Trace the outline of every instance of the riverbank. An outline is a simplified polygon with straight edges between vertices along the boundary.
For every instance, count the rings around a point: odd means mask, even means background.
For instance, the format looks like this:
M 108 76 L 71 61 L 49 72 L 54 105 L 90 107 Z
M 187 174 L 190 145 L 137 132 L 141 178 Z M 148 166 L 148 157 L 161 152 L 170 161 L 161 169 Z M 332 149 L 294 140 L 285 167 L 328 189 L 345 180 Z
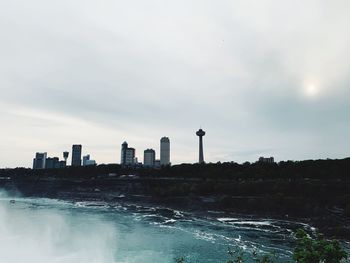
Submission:
M 349 218 L 345 214 L 344 209 L 339 208 L 339 198 L 335 197 L 329 198 L 309 198 L 293 195 L 270 194 L 243 195 L 214 193 L 210 191 L 201 195 L 195 193 L 194 188 L 203 188 L 208 186 L 223 185 L 232 189 L 238 187 L 243 183 L 228 181 L 206 181 L 161 178 L 139 178 L 135 177 L 97 178 L 86 180 L 70 180 L 48 177 L 25 177 L 2 182 L 2 187 L 8 192 L 15 195 L 22 195 L 26 197 L 41 197 L 65 200 L 86 201 L 113 203 L 135 204 L 153 206 L 164 206 L 186 211 L 200 213 L 212 212 L 223 213 L 224 217 L 232 217 L 236 215 L 252 217 L 263 217 L 302 222 L 312 225 L 328 236 L 350 240 Z M 250 187 L 258 187 L 262 182 L 249 182 Z M 293 184 L 303 185 L 305 182 L 298 181 Z
M 42 170 L 20 169 L 12 169 L 0 170 L 0 186 L 9 192 L 14 194 L 18 193 L 30 197 L 44 197 L 84 201 L 85 200 L 109 202 L 136 202 L 144 204 L 169 206 L 177 209 L 200 212 L 213 211 L 264 217 L 281 218 L 287 220 L 302 220 L 315 226 L 322 232 L 329 236 L 350 240 L 350 179 L 348 175 L 350 170 L 350 159 L 342 160 L 325 160 L 294 162 L 283 162 L 276 164 L 244 164 L 226 163 L 194 165 L 185 164 L 159 169 L 150 169 L 126 167 L 115 165 L 104 165 L 93 167 L 88 167 Z

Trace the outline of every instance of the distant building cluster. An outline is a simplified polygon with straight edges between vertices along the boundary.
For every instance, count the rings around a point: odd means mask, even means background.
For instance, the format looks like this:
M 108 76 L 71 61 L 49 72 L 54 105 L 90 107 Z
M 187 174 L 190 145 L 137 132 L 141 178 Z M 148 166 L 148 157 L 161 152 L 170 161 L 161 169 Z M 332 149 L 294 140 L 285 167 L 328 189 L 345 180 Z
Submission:
M 135 148 L 130 147 L 126 141 L 121 146 L 120 164 L 125 167 L 139 167 L 158 168 L 171 165 L 170 156 L 170 140 L 167 136 L 160 139 L 160 146 L 159 157 L 157 160 L 157 155 L 155 150 L 151 148 L 145 149 L 143 153 L 143 163 L 138 161 Z M 33 161 L 33 169 L 56 169 L 68 167 L 68 160 L 70 153 L 67 151 L 63 151 L 63 160 L 60 160 L 59 157 L 48 157 L 46 152 L 37 152 Z M 72 146 L 71 157 L 71 167 L 89 166 L 93 166 L 97 165 L 96 161 L 90 158 L 90 154 L 82 156 L 82 144 L 75 144 Z M 198 163 L 204 163 L 203 138 L 206 133 L 201 128 L 195 133 L 199 138 L 199 152 Z M 274 162 L 273 157 L 269 158 L 260 157 L 259 162 Z
M 126 142 L 123 143 L 121 149 L 121 165 L 126 166 L 142 166 L 152 168 L 159 168 L 162 166 L 166 166 L 171 165 L 170 158 L 170 141 L 168 137 L 162 137 L 160 140 L 160 159 L 156 159 L 156 151 L 153 149 L 148 149 L 144 150 L 143 163 L 138 162 L 138 158 L 136 156 L 136 152 L 135 148 L 128 147 L 128 143 Z
M 47 157 L 47 153 L 45 152 L 43 153 L 36 153 L 36 155 L 33 161 L 33 169 L 55 169 L 62 168 L 66 167 L 66 162 L 64 161 L 60 161 L 58 157 Z
M 263 163 L 274 163 L 274 157 L 270 157 L 266 158 L 264 157 L 260 157 L 258 161 L 258 162 Z
M 157 160 L 157 155 L 155 150 L 151 148 L 145 149 L 143 152 L 143 164 L 136 156 L 136 152 L 135 148 L 129 146 L 126 141 L 122 143 L 121 148 L 120 164 L 125 167 L 135 167 L 158 168 L 171 165 L 170 156 L 170 140 L 167 136 L 160 139 L 160 146 L 159 157 Z M 46 152 L 37 152 L 33 161 L 33 169 L 58 169 L 68 166 L 69 151 L 63 151 L 63 160 L 61 160 L 57 157 L 48 157 Z M 72 147 L 71 162 L 71 167 L 90 166 L 96 166 L 97 164 L 95 160 L 91 159 L 89 154 L 82 156 L 82 145 L 78 144 L 74 144 Z M 204 163 L 203 137 L 207 134 L 204 130 L 200 129 L 195 133 L 199 138 L 199 146 L 198 163 L 200 164 Z M 267 163 L 271 164 L 275 163 L 274 157 L 259 157 L 257 162 L 262 163 Z
M 139 162 L 136 156 L 136 152 L 135 148 L 129 147 L 127 142 L 123 142 L 121 149 L 121 165 L 131 167 L 140 167 L 159 168 L 162 166 L 166 166 L 170 165 L 170 141 L 168 137 L 164 137 L 160 139 L 160 159 L 156 159 L 156 154 L 155 150 L 151 149 L 146 149 L 144 152 L 144 163 Z M 64 168 L 68 166 L 68 159 L 70 154 L 68 151 L 64 151 L 62 157 L 63 155 L 63 160 L 60 160 L 59 157 L 48 157 L 46 152 L 37 152 L 33 161 L 33 169 L 55 169 Z M 82 156 L 82 145 L 78 144 L 72 145 L 71 158 L 71 167 L 89 166 L 93 166 L 97 165 L 96 161 L 90 158 L 90 154 Z
M 57 169 L 64 168 L 68 166 L 67 161 L 69 156 L 69 152 L 64 150 L 63 155 L 63 159 L 65 160 L 60 160 L 59 157 L 49 157 L 47 156 L 47 152 L 42 152 L 44 153 L 37 152 L 33 161 L 33 169 Z M 95 160 L 91 160 L 89 155 L 84 156 L 82 160 L 82 145 L 73 145 L 72 148 L 72 155 L 71 166 L 75 167 L 86 166 L 96 165 L 96 164 Z

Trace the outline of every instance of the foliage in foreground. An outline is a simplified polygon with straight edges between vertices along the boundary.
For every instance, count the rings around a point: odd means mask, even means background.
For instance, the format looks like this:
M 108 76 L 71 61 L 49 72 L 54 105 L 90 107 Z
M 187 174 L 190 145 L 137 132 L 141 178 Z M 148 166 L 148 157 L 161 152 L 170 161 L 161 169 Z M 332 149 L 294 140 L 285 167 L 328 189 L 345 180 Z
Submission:
M 318 235 L 316 239 L 312 239 L 304 230 L 299 229 L 296 234 L 297 241 L 296 246 L 294 250 L 293 257 L 294 262 L 299 263 L 349 263 L 349 258 L 347 252 L 341 247 L 340 243 L 336 240 L 326 240 L 322 235 Z M 259 255 L 257 252 L 253 252 L 253 258 L 256 263 L 283 263 L 273 254 Z M 241 250 L 233 251 L 229 249 L 228 253 L 229 257 L 228 261 L 225 263 L 243 263 L 247 262 L 245 253 Z M 182 257 L 178 259 L 177 258 L 176 263 L 185 263 L 185 259 L 186 258 Z
M 310 238 L 305 231 L 299 229 L 296 234 L 297 240 L 297 244 L 294 253 L 293 258 L 296 262 L 301 263 L 335 263 L 346 262 L 348 256 L 345 250 L 341 246 L 339 242 L 335 240 L 326 240 L 321 234 L 315 239 Z

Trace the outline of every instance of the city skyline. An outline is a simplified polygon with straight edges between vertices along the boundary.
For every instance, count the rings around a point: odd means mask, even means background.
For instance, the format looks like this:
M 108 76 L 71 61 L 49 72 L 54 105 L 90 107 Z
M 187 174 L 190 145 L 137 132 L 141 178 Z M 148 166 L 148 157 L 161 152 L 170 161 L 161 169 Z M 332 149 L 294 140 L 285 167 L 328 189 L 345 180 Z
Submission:
M 171 166 L 171 158 L 170 141 L 169 137 L 162 137 L 160 140 L 159 158 L 157 160 L 157 153 L 154 149 L 148 148 L 143 151 L 143 162 L 139 162 L 139 156 L 136 155 L 137 149 L 130 147 L 126 140 L 121 145 L 120 163 L 102 163 L 103 165 L 114 164 L 119 164 L 123 166 L 138 167 L 159 168 L 165 166 Z M 72 144 L 72 152 L 71 165 L 68 164 L 67 160 L 69 155 L 69 151 L 64 151 L 62 155 L 64 160 L 62 160 L 58 157 L 49 157 L 46 152 L 36 152 L 32 168 L 35 169 L 44 169 L 63 168 L 71 166 L 94 166 L 99 165 L 95 160 L 91 159 L 90 154 L 83 155 L 82 149 L 82 145 Z M 204 157 L 203 138 L 205 136 L 206 132 L 200 128 L 195 134 L 199 137 L 199 148 L 198 163 L 200 164 L 205 163 Z M 267 157 L 261 156 L 254 162 L 269 163 L 275 163 L 274 156 Z
M 328 1 L 313 0 L 302 3 L 294 1 L 261 0 L 243 1 L 239 0 L 207 1 L 145 1 L 128 2 L 107 0 L 103 2 L 81 0 L 52 2 L 41 0 L 25 1 L 4 1 L 0 13 L 0 26 L 3 40 L 0 46 L 1 89 L 0 108 L 1 135 L 0 140 L 0 167 L 31 167 L 34 152 L 48 152 L 52 156 L 61 156 L 61 149 L 69 149 L 74 142 L 83 144 L 87 153 L 92 153 L 97 163 L 114 163 L 120 154 L 120 143 L 124 137 L 137 149 L 146 149 L 152 145 L 158 145 L 158 139 L 165 134 L 172 138 L 171 158 L 172 164 L 187 162 L 196 163 L 198 155 L 198 139 L 192 132 L 202 126 L 211 136 L 205 139 L 205 162 L 230 161 L 255 161 L 261 156 L 274 156 L 277 160 L 296 160 L 328 158 L 344 158 L 350 156 L 350 121 L 348 117 L 350 110 L 350 61 L 347 49 L 350 44 L 348 31 L 350 2 L 342 0 Z
M 139 162 L 139 156 L 137 154 L 137 149 L 130 147 L 126 140 L 121 145 L 120 163 L 102 163 L 105 164 L 119 164 L 123 166 L 138 167 L 158 168 L 165 166 L 171 165 L 171 160 L 170 141 L 169 137 L 161 137 L 160 142 L 159 156 L 157 160 L 157 151 L 151 148 L 148 148 L 143 151 L 143 162 Z M 92 160 L 90 154 L 83 155 L 82 149 L 82 145 L 72 144 L 72 152 L 71 165 L 68 165 L 67 159 L 69 155 L 69 151 L 64 151 L 62 155 L 64 159 L 63 161 L 58 157 L 49 157 L 46 152 L 36 152 L 33 162 L 33 169 L 42 169 L 63 168 L 71 166 L 91 166 L 100 165 L 94 160 Z M 203 137 L 205 136 L 206 132 L 200 128 L 196 133 L 199 138 L 199 154 L 197 163 L 201 164 L 205 162 L 204 158 Z M 254 162 L 270 163 L 274 163 L 274 157 L 267 157 L 261 156 Z
M 121 149 L 120 160 L 119 164 L 125 166 L 138 166 L 142 165 L 146 167 L 160 168 L 162 166 L 166 166 L 171 165 L 170 156 L 170 141 L 168 137 L 161 137 L 160 142 L 159 159 L 156 159 L 156 151 L 151 148 L 144 150 L 143 163 L 138 161 L 138 157 L 136 154 L 136 149 L 129 146 L 126 140 L 121 145 Z M 64 168 L 70 166 L 74 167 L 85 166 L 93 166 L 98 164 L 95 160 L 91 159 L 90 154 L 83 155 L 83 145 L 79 144 L 73 144 L 71 154 L 71 165 L 68 164 L 69 151 L 63 151 L 62 155 L 64 160 L 62 160 L 58 157 L 49 157 L 46 152 L 36 152 L 35 157 L 33 160 L 33 169 L 43 169 Z

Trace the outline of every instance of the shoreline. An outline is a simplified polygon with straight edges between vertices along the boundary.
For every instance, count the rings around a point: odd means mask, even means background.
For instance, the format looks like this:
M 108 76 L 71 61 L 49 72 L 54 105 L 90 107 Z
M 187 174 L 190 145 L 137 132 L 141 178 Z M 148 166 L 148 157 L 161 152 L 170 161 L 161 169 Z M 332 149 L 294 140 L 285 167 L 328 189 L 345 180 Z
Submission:
M 80 188 L 79 191 L 60 191 L 44 192 L 36 191 L 28 194 L 17 192 L 24 197 L 43 198 L 50 198 L 64 201 L 83 202 L 102 202 L 109 205 L 121 204 L 162 208 L 177 210 L 188 213 L 200 215 L 217 214 L 221 214 L 223 218 L 228 217 L 236 217 L 257 220 L 279 220 L 292 223 L 299 223 L 307 225 L 312 229 L 313 228 L 331 238 L 336 238 L 350 243 L 350 233 L 339 232 L 338 227 L 340 223 L 349 222 L 347 218 L 341 217 L 334 218 L 334 214 L 330 211 L 326 214 L 319 216 L 309 216 L 281 214 L 276 211 L 262 212 L 258 212 L 247 209 L 246 210 L 232 209 L 232 207 L 223 207 L 217 201 L 218 197 L 214 196 L 181 196 L 162 198 L 150 195 L 123 193 L 118 193 L 104 192 L 97 188 L 92 191 Z M 4 190 L 8 191 L 5 186 Z

